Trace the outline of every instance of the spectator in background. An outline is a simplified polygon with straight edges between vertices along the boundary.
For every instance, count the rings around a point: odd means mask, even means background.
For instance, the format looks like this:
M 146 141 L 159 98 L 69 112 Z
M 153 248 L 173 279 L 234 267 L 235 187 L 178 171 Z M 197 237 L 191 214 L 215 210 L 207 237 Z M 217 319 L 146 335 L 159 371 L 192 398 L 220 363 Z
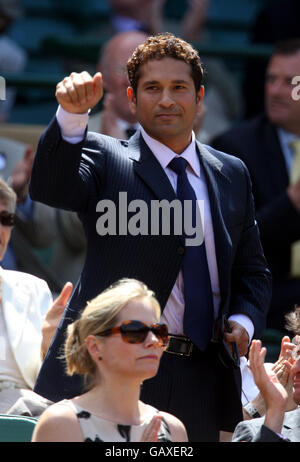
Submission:
M 111 22 L 115 33 L 133 30 L 139 30 L 149 34 L 153 34 L 162 31 L 162 26 L 163 8 L 166 0 L 108 0 L 112 10 L 111 17 Z
M 268 374 L 264 364 L 264 360 L 266 353 L 266 348 L 262 348 L 260 340 L 252 340 L 249 356 L 251 369 L 256 383 L 264 400 L 266 407 L 266 413 L 264 418 L 256 418 L 245 422 L 239 423 L 235 430 L 232 441 L 237 442 L 281 442 L 285 441 L 300 442 L 299 429 L 299 421 L 300 417 L 299 409 L 300 399 L 299 386 L 300 364 L 300 357 L 299 353 L 300 349 L 300 325 L 299 321 L 300 317 L 300 311 L 297 307 L 294 312 L 289 313 L 287 316 L 288 325 L 292 326 L 295 336 L 292 342 L 294 347 L 290 355 L 285 362 L 289 370 L 289 374 L 293 387 L 293 401 L 298 405 L 296 409 L 288 411 L 286 409 L 289 395 L 286 389 L 275 374 Z
M 34 156 L 33 146 L 31 146 L 6 137 L 0 137 L 0 176 L 8 182 L 17 195 L 16 217 L 16 221 L 8 247 L 2 263 L 2 268 L 27 272 L 43 279 L 47 280 L 52 292 L 56 293 L 60 292 L 66 280 L 59 282 L 55 274 L 39 259 L 35 253 L 35 249 L 45 249 L 50 247 L 57 236 L 57 229 L 55 217 L 55 209 L 40 203 L 32 201 L 28 194 L 28 187 Z
M 36 415 L 42 412 L 48 404 L 48 401 L 38 396 L 32 391 L 41 363 L 42 353 L 47 351 L 56 328 L 51 325 L 51 319 L 54 313 L 62 312 L 72 291 L 72 285 L 67 284 L 57 300 L 53 304 L 51 292 L 46 282 L 30 274 L 14 271 L 6 270 L 0 267 L 0 413 L 7 413 L 20 397 L 25 400 L 27 412 L 31 415 Z M 4 181 L 0 179 L 0 261 L 3 260 L 10 238 L 15 218 L 16 194 Z M 17 409 L 12 413 L 18 413 Z
M 299 253 L 297 242 L 300 238 L 300 183 L 299 168 L 297 164 L 300 136 L 300 104 L 292 95 L 293 89 L 292 78 L 300 74 L 300 39 L 278 44 L 268 64 L 265 86 L 265 102 L 266 112 L 251 119 L 243 122 L 236 127 L 213 140 L 212 146 L 219 150 L 240 157 L 246 164 L 250 172 L 256 209 L 256 214 L 263 246 L 266 257 L 273 276 L 273 297 L 267 320 L 267 327 L 278 329 L 283 329 L 284 323 L 284 314 L 289 311 L 300 302 L 300 284 Z
M 256 419 L 265 415 L 266 411 L 266 404 L 262 394 L 255 383 L 249 362 L 246 357 L 240 357 L 240 363 L 242 378 L 242 394 L 243 414 L 244 420 Z M 290 375 L 290 363 L 286 361 L 291 359 L 291 353 L 295 347 L 288 336 L 283 336 L 281 343 L 281 348 L 279 356 L 275 363 L 265 363 L 266 373 L 271 377 L 273 377 L 275 373 L 278 380 L 286 390 L 288 397 L 286 404 L 286 412 L 294 410 L 297 406 L 293 398 L 292 381 Z M 222 432 L 221 437 L 221 441 L 232 441 L 233 433 Z
M 6 253 L 2 263 L 3 268 L 26 272 L 46 280 L 54 296 L 62 290 L 66 281 L 70 281 L 74 285 L 77 281 L 84 262 L 86 246 L 86 241 L 84 231 L 77 214 L 64 210 L 59 210 L 31 200 L 28 194 L 28 187 L 34 155 L 33 146 L 5 137 L 0 137 L 0 176 L 7 180 L 17 195 L 16 221 Z
M 127 94 L 127 89 L 129 85 L 126 69 L 126 64 L 136 47 L 145 41 L 147 37 L 145 33 L 137 31 L 121 32 L 113 36 L 105 45 L 101 52 L 101 56 L 97 68 L 102 74 L 103 78 L 103 86 L 105 93 L 104 110 L 91 116 L 89 120 L 89 130 L 116 137 L 122 139 L 128 139 L 135 131 L 139 125 L 136 118 L 130 110 Z
M 7 32 L 12 23 L 22 15 L 23 10 L 21 2 L 17 0 L 0 0 L 0 75 L 7 72 L 10 73 L 17 73 L 23 71 L 25 67 L 27 59 L 26 52 L 7 35 Z M 5 100 L 0 101 L 0 123 L 9 120 L 10 113 L 15 101 L 16 94 L 16 90 L 12 88 L 6 88 Z
M 274 0 L 268 2 L 259 12 L 253 23 L 250 39 L 250 43 L 255 44 L 265 44 L 274 45 L 279 42 L 291 39 L 300 38 L 299 20 L 300 16 L 300 4 L 299 0 Z M 246 66 L 243 96 L 245 101 L 245 113 L 246 117 L 251 117 L 258 114 L 264 110 L 264 89 L 265 75 L 267 67 L 267 61 L 257 60 L 252 60 Z

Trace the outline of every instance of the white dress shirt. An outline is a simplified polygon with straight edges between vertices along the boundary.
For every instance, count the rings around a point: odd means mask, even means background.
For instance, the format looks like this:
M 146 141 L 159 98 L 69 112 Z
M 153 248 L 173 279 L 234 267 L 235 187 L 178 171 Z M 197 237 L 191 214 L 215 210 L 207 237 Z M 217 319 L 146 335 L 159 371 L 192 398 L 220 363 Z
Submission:
M 200 211 L 202 219 L 205 238 L 205 244 L 212 289 L 213 294 L 214 314 L 215 318 L 217 317 L 220 303 L 220 294 L 213 228 L 210 205 L 205 178 L 201 169 L 199 158 L 196 149 L 195 136 L 193 132 L 191 143 L 180 156 L 184 157 L 188 162 L 187 173 L 188 178 L 195 192 L 198 201 L 201 201 L 202 206 Z M 183 334 L 184 292 L 182 271 L 180 271 L 177 278 L 162 315 L 162 321 L 167 323 L 170 333 L 177 334 Z M 75 144 L 82 141 L 86 127 L 88 123 L 88 113 L 84 114 L 71 114 L 66 112 L 60 105 L 56 114 L 57 120 L 61 130 L 62 136 L 66 141 Z M 178 155 L 166 146 L 148 135 L 141 126 L 141 133 L 145 141 L 161 165 L 167 175 L 174 190 L 176 192 L 177 180 L 177 176 L 175 172 L 168 167 L 169 162 Z M 242 325 L 247 331 L 251 342 L 254 331 L 254 327 L 250 318 L 243 314 L 237 314 L 230 316 L 230 320 L 235 321 Z

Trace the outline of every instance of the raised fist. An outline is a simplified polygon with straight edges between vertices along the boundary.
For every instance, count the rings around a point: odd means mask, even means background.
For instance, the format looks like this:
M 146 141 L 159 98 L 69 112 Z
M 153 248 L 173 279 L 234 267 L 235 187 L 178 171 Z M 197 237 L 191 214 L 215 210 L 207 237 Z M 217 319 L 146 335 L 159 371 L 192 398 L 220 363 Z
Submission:
M 70 76 L 66 77 L 60 82 L 57 84 L 56 91 L 56 97 L 58 102 L 65 111 L 72 113 L 82 114 L 94 107 L 99 102 L 103 94 L 102 79 L 102 75 L 99 71 L 92 77 L 88 72 L 84 71 L 85 72 L 77 73 L 73 72 Z

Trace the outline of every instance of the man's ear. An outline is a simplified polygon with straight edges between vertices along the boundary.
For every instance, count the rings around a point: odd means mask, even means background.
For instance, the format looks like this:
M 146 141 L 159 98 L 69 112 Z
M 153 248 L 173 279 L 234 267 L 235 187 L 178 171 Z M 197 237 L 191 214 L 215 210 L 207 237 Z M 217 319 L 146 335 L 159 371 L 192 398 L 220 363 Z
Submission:
M 133 88 L 129 86 L 127 89 L 127 93 L 129 105 L 131 111 L 133 115 L 136 115 L 136 97 Z
M 197 94 L 197 103 L 202 103 L 203 101 L 205 90 L 203 85 L 201 85 L 200 89 Z
M 197 105 L 198 107 L 198 111 L 196 112 L 200 112 L 202 107 L 203 100 L 205 91 L 204 88 L 204 86 L 202 85 L 197 93 L 196 98 Z

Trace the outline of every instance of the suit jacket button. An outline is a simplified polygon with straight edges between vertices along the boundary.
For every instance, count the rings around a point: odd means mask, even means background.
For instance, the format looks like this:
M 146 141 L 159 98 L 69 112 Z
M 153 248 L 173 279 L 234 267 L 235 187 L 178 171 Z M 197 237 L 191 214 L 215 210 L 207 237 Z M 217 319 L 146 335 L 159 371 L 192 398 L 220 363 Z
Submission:
M 180 255 L 184 255 L 185 251 L 184 247 L 180 246 L 179 248 L 178 246 L 177 253 Z

